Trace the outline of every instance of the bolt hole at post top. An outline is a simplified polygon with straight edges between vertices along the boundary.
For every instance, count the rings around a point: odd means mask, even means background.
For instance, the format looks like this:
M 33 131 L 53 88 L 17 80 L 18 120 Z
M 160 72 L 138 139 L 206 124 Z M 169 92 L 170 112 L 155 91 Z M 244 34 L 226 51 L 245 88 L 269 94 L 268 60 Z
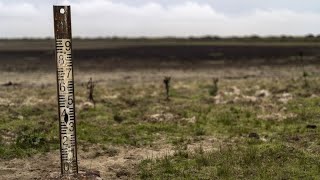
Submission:
M 64 14 L 65 13 L 65 9 L 63 8 L 61 8 L 60 11 L 61 14 Z

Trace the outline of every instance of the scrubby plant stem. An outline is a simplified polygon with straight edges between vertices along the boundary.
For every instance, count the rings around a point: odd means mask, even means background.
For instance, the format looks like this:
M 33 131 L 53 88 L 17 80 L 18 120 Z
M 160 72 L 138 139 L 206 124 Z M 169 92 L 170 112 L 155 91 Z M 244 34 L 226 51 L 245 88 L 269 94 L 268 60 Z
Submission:
M 304 86 L 307 87 L 309 86 L 308 79 L 307 80 L 308 74 L 305 69 L 304 62 L 304 56 L 303 52 L 299 52 L 300 63 L 301 63 L 303 74 L 302 74 L 304 82 Z
M 209 90 L 209 94 L 212 96 L 216 96 L 218 92 L 218 85 L 219 79 L 217 78 L 213 78 L 213 82 L 212 86 Z
M 94 83 L 92 80 L 92 79 L 91 77 L 88 83 L 87 82 L 88 96 L 88 100 L 94 104 L 95 106 L 95 101 L 93 96 L 95 84 Z
M 170 99 L 170 85 L 171 77 L 165 77 L 163 81 L 165 85 L 166 93 L 166 100 L 169 101 Z

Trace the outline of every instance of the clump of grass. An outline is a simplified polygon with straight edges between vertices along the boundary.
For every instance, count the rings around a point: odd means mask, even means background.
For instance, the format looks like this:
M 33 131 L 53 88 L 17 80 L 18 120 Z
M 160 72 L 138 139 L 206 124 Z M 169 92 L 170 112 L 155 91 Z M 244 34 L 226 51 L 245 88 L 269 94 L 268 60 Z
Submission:
M 195 127 L 194 132 L 195 136 L 202 136 L 206 135 L 206 130 L 202 127 L 199 125 Z
M 38 148 L 44 146 L 48 143 L 44 135 L 43 135 L 39 133 L 31 133 L 29 134 L 24 132 L 20 132 L 16 140 L 16 145 L 21 148 L 23 149 L 32 148 Z
M 94 153 L 93 155 L 92 153 L 92 158 L 96 158 L 101 156 L 105 156 L 107 155 L 109 157 L 113 157 L 119 154 L 119 150 L 114 147 L 109 146 L 105 146 L 103 145 L 99 147 L 102 149 L 96 149 Z M 84 152 L 89 152 L 90 150 L 88 146 L 89 146 L 89 144 L 85 144 L 82 146 L 82 150 L 86 151 Z
M 8 144 L 6 144 L 3 142 L 0 143 L 0 158 L 7 159 L 30 156 L 36 153 L 46 152 L 50 151 L 51 147 L 55 149 L 58 147 L 51 146 L 55 143 L 59 143 L 57 141 L 48 139 L 47 135 L 42 132 L 36 132 L 36 130 L 32 131 L 23 131 L 19 132 L 15 140 L 15 142 Z
M 119 154 L 119 150 L 113 147 L 105 146 L 103 146 L 102 149 L 104 152 L 104 153 L 108 154 L 108 156 L 112 157 L 118 155 Z

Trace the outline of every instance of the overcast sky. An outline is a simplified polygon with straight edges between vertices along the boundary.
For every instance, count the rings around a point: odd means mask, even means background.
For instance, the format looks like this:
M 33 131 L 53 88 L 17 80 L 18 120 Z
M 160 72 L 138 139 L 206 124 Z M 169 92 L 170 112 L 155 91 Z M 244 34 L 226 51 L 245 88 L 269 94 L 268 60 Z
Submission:
M 130 37 L 145 36 L 151 36 L 155 37 L 166 36 L 192 36 L 215 35 L 225 36 L 240 35 L 293 35 L 320 34 L 320 0 L 68 0 L 0 0 L 0 38 L 21 37 L 53 37 L 53 20 L 52 5 L 62 4 L 71 5 L 72 11 L 73 35 L 84 37 L 99 37 L 122 36 Z

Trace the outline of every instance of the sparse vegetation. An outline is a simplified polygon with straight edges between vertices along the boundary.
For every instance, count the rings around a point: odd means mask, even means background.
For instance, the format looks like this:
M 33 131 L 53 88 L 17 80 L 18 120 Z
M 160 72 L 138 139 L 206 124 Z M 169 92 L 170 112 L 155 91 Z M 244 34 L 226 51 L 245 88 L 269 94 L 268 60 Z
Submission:
M 90 68 L 94 65 L 80 60 L 81 65 L 75 67 L 75 77 L 77 130 L 80 168 L 100 170 L 102 177 L 106 179 L 253 179 L 303 179 L 307 177 L 311 179 L 319 179 L 319 140 L 320 84 L 319 65 L 308 61 L 311 57 L 305 57 L 304 70 L 307 74 L 308 87 L 304 85 L 305 81 L 293 66 L 284 64 L 278 65 L 243 64 L 220 65 L 226 61 L 208 61 L 204 56 L 205 61 L 174 61 L 170 65 L 157 60 L 158 66 L 171 68 L 151 71 L 147 65 L 143 64 L 147 69 L 135 69 L 141 61 L 129 60 L 135 66 L 125 70 L 99 71 L 100 65 L 93 74 Z M 29 64 L 16 67 L 26 70 L 21 73 L 9 66 L 0 66 L 7 69 L 1 79 L 0 94 L 0 179 L 35 178 L 40 178 L 47 170 L 59 172 L 59 143 L 55 77 L 54 70 L 51 74 Z M 174 83 L 169 81 L 159 84 L 168 73 L 174 78 Z M 90 95 L 95 102 L 95 108 L 90 108 Z M 166 98 L 170 98 L 170 102 L 164 101 L 164 89 Z M 284 62 L 289 62 L 296 57 L 290 57 Z M 118 58 L 113 58 L 113 64 L 117 64 Z M 94 86 L 93 80 L 99 82 L 99 86 Z M 299 51 L 289 49 L 291 54 Z M 209 77 L 220 77 L 218 81 Z M 86 82 L 91 77 L 92 84 Z M 21 167 L 18 172 L 14 167 Z
M 320 163 L 318 155 L 314 156 L 306 153 L 299 149 L 282 144 L 274 143 L 264 143 L 260 141 L 249 141 L 247 142 L 242 142 L 236 146 L 232 147 L 225 147 L 219 150 L 205 152 L 200 148 L 194 152 L 177 153 L 172 156 L 167 156 L 163 158 L 155 160 L 151 159 L 144 160 L 140 165 L 140 171 L 139 175 L 141 179 L 218 179 L 271 179 L 291 179 L 295 177 L 304 179 L 306 177 L 313 179 L 317 179 L 319 176 L 319 165 Z

